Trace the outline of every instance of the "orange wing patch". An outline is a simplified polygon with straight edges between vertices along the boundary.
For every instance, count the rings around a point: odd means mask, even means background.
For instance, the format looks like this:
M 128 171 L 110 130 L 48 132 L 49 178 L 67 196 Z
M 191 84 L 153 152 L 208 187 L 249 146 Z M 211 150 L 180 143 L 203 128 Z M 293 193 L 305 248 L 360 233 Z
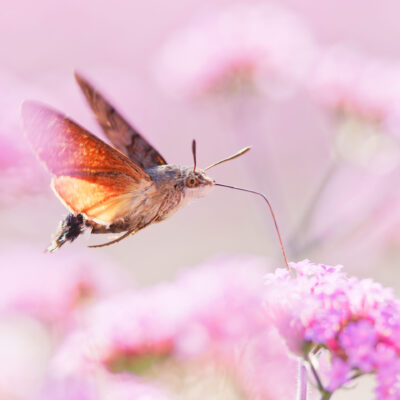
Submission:
M 55 192 L 68 209 L 76 213 L 84 213 L 88 218 L 97 220 L 101 223 L 108 224 L 112 223 L 114 220 L 127 214 L 128 213 L 133 201 L 142 190 L 149 185 L 147 182 L 138 186 L 133 180 L 123 175 L 115 179 L 105 176 L 84 178 L 80 177 L 62 176 L 54 179 L 52 185 Z

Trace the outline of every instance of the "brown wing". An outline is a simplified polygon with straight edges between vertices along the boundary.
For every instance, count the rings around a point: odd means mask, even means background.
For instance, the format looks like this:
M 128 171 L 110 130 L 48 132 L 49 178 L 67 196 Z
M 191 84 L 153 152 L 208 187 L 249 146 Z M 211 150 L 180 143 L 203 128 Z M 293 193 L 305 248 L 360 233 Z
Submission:
M 24 102 L 22 109 L 22 114 L 26 136 L 29 140 L 36 154 L 54 176 L 53 183 L 53 188 L 65 205 L 72 211 L 76 213 L 83 213 L 104 223 L 111 223 L 113 219 L 124 214 L 132 199 L 145 188 L 151 185 L 151 179 L 148 174 L 117 150 L 108 145 L 63 115 L 42 104 L 33 102 Z
M 76 79 L 82 90 L 102 129 L 113 145 L 130 158 L 135 163 L 145 170 L 154 166 L 167 164 L 165 160 L 154 147 L 147 142 L 139 133 L 136 129 L 131 126 L 99 92 L 94 89 L 92 85 L 79 74 L 75 73 Z

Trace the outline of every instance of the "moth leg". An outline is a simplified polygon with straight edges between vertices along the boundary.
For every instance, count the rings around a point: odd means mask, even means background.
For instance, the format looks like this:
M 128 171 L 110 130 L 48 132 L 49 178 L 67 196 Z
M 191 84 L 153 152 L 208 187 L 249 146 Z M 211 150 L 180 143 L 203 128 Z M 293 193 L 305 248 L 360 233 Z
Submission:
M 45 251 L 48 252 L 53 252 L 59 248 L 68 241 L 72 242 L 83 232 L 84 228 L 84 222 L 82 214 L 76 214 L 76 215 L 69 213 L 65 219 L 61 221 L 59 225 L 59 229 L 51 243 Z
M 113 240 L 112 241 L 97 245 L 91 245 L 87 247 L 91 248 L 97 248 L 107 246 L 118 242 L 131 235 L 135 234 L 138 230 L 135 228 L 128 231 L 124 234 L 117 238 Z
M 95 248 L 107 246 L 118 242 L 122 240 L 127 237 L 136 233 L 140 230 L 146 227 L 151 224 L 155 221 L 157 220 L 157 213 L 156 216 L 150 220 L 150 221 L 143 225 L 138 227 L 133 228 L 129 230 L 124 234 L 116 239 L 106 243 L 98 245 L 93 245 L 87 247 L 91 248 Z

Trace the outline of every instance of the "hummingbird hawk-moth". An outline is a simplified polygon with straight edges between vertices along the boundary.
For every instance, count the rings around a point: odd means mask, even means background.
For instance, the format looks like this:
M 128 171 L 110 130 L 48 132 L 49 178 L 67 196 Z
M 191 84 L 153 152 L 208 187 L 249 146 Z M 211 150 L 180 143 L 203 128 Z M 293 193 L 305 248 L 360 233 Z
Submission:
M 74 240 L 87 229 L 93 234 L 122 233 L 118 238 L 106 243 L 88 247 L 100 247 L 115 243 L 154 223 L 163 221 L 172 215 L 191 199 L 205 196 L 216 183 L 205 171 L 221 163 L 235 158 L 247 152 L 251 147 L 246 147 L 234 155 L 215 163 L 204 169 L 198 169 L 196 165 L 196 141 L 192 143 L 194 167 L 187 167 L 168 164 L 161 154 L 131 125 L 118 112 L 89 82 L 79 75 L 75 74 L 76 79 L 107 138 L 113 146 L 107 144 L 61 113 L 43 104 L 29 101 L 22 105 L 22 116 L 25 133 L 32 146 L 35 153 L 52 175 L 52 189 L 69 211 L 65 219 L 60 222 L 59 229 L 47 250 L 51 252 L 59 248 L 65 243 Z

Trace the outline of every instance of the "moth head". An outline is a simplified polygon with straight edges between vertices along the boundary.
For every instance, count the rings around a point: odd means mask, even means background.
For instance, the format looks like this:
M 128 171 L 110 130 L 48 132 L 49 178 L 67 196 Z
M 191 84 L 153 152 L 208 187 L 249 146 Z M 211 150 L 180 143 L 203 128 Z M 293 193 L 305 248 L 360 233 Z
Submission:
M 192 151 L 194 163 L 193 169 L 189 168 L 186 171 L 184 178 L 184 182 L 185 194 L 189 194 L 194 197 L 202 197 L 206 195 L 215 184 L 215 180 L 211 178 L 206 174 L 206 170 L 207 170 L 215 166 L 238 157 L 246 153 L 251 147 L 246 147 L 235 154 L 231 156 L 212 164 L 203 170 L 197 168 L 196 143 L 195 139 L 192 142 Z
M 184 184 L 185 194 L 189 194 L 193 197 L 203 197 L 208 194 L 214 185 L 215 181 L 211 178 L 202 170 L 198 170 L 194 171 L 190 168 L 188 168 L 185 175 L 184 180 Z

